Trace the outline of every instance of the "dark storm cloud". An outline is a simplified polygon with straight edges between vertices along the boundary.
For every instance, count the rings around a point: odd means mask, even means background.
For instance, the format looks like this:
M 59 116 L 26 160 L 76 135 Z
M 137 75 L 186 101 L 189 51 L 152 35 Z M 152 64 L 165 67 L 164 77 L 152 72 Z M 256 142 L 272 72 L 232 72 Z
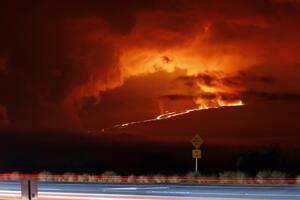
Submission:
M 188 75 L 178 77 L 175 81 L 177 81 L 182 82 L 188 86 L 193 86 L 195 82 L 202 82 L 200 83 L 209 86 L 215 86 L 217 81 L 218 83 L 220 80 L 219 76 L 218 78 L 214 73 L 201 73 L 195 76 L 186 76 Z
M 247 72 L 248 71 L 243 71 L 233 75 L 229 75 L 222 78 L 221 78 L 220 82 L 225 85 L 230 86 L 249 86 L 253 84 L 253 83 L 260 84 L 271 85 L 275 83 L 276 83 L 277 79 L 273 76 L 269 75 L 255 75 L 255 72 L 251 71 Z
M 250 85 L 254 83 L 259 84 L 268 84 L 272 85 L 272 84 L 276 83 L 277 79 L 275 77 L 268 75 L 256 75 L 255 72 L 251 71 L 244 71 L 234 74 L 228 74 L 211 72 L 201 73 L 195 76 L 181 76 L 176 79 L 175 82 L 181 82 L 187 85 L 192 87 L 195 86 L 195 82 L 199 82 L 204 85 L 209 86 L 215 86 L 222 85 L 232 87 L 241 86 L 245 86 Z
M 160 98 L 162 99 L 174 101 L 187 100 L 192 100 L 193 98 L 193 96 L 192 95 L 176 94 L 168 94 L 166 95 L 161 95 Z
M 75 90 L 89 81 L 92 74 L 97 77 L 97 73 L 101 73 L 106 74 L 109 70 L 109 65 L 114 62 L 115 51 L 110 45 L 100 40 L 94 41 L 88 39 L 84 31 L 72 30 L 60 22 L 55 20 L 52 22 L 47 16 L 42 19 L 25 19 L 22 23 L 22 27 L 15 27 L 19 28 L 9 36 L 1 39 L 17 42 L 8 49 L 5 49 L 8 53 L 6 65 L 7 73 L 1 77 L 1 89 L 2 95 L 0 100 L 7 108 L 9 116 L 13 119 L 21 123 L 19 120 L 28 119 L 37 120 L 37 124 L 50 122 L 50 126 L 63 125 L 56 121 L 57 114 L 65 109 L 62 104 L 70 95 L 77 95 Z M 97 55 L 93 52 L 98 49 Z M 105 75 L 97 78 L 103 79 Z M 75 54 L 74 49 L 79 49 Z M 91 65 L 97 65 L 98 69 Z M 89 65 L 85 62 L 92 62 Z M 66 112 L 73 112 L 71 109 Z M 50 120 L 55 120 L 54 124 Z M 88 25 L 84 28 L 90 28 Z
M 241 99 L 241 95 L 239 94 L 225 93 L 219 93 L 220 96 L 222 100 L 226 102 L 230 102 L 235 101 Z
M 203 92 L 197 95 L 196 96 L 196 97 L 201 99 L 211 101 L 215 100 L 219 98 L 221 100 L 225 102 L 233 102 L 237 101 L 241 99 L 241 94 L 237 93 L 227 93 L 221 92 L 215 93 Z
M 300 99 L 300 93 L 275 93 L 260 91 L 247 91 L 243 93 L 245 99 L 257 98 L 260 99 L 272 101 L 299 101 Z
M 211 25 L 212 29 L 211 27 L 212 34 L 210 38 L 210 42 L 220 43 L 219 42 L 225 43 L 224 42 L 228 43 L 246 41 L 247 41 L 259 38 L 257 37 L 262 37 L 261 34 L 264 34 L 266 30 L 264 30 L 264 28 L 259 27 L 255 25 L 238 25 L 222 21 L 220 22 L 215 22 Z
M 238 100 L 241 98 L 240 94 L 224 93 L 221 92 L 217 93 L 202 92 L 201 94 L 197 95 L 197 97 L 202 99 L 209 100 L 214 100 L 218 98 L 219 96 L 220 98 L 220 99 L 226 102 L 230 102 Z
M 76 120 L 76 99 L 84 95 L 89 95 L 89 88 L 84 86 L 96 79 L 100 88 L 108 84 L 107 76 L 118 77 L 117 58 L 118 53 L 113 46 L 102 39 L 106 26 L 102 19 L 107 20 L 111 26 L 112 33 L 123 34 L 128 31 L 133 23 L 130 17 L 123 17 L 121 12 L 118 16 L 103 12 L 107 8 L 114 7 L 114 4 L 108 2 L 82 1 L 67 2 L 59 1 L 2 1 L 0 11 L 0 23 L 1 27 L 0 40 L 1 72 L 5 70 L 0 76 L 0 89 L 1 93 L 0 102 L 6 106 L 8 115 L 22 128 L 34 128 L 35 124 L 39 128 L 61 129 L 73 127 L 79 128 L 80 124 Z M 98 32 L 99 36 L 94 39 L 90 32 Z M 121 9 L 122 3 L 116 5 L 116 9 Z M 96 7 L 100 9 L 96 14 Z M 2 61 L 5 60 L 5 68 Z
M 209 86 L 214 86 L 214 82 L 218 80 L 216 76 L 211 75 L 207 74 L 198 74 L 196 78 L 198 79 L 196 80 L 198 80 Z
M 262 42 L 269 42 L 273 43 L 275 38 L 286 41 L 294 40 L 297 36 L 297 29 L 299 32 L 299 27 L 291 26 L 291 24 L 296 23 L 300 21 L 299 10 L 299 3 L 295 1 L 262 1 L 258 0 L 250 1 L 234 1 L 228 1 L 224 4 L 220 3 L 220 13 L 226 15 L 226 18 L 221 20 L 215 20 L 211 25 L 211 30 L 212 36 L 208 39 L 212 42 L 220 43 L 241 43 L 248 44 L 253 42 L 257 43 L 258 41 Z M 229 4 L 233 5 L 235 6 L 225 6 Z M 239 16 L 240 20 L 237 20 Z M 292 32 L 286 30 L 288 29 Z
M 200 99 L 212 100 L 216 99 L 218 95 L 216 93 L 212 93 L 204 92 L 198 95 L 198 97 L 202 98 Z

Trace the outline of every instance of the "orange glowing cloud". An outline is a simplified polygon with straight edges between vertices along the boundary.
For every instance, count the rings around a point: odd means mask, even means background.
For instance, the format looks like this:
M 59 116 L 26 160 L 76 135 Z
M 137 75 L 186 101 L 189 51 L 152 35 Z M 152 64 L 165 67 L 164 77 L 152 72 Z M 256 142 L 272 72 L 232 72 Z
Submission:
M 8 117 L 21 129 L 31 128 L 38 129 L 84 129 L 92 123 L 94 128 L 98 123 L 108 125 L 125 122 L 128 118 L 133 120 L 153 118 L 166 112 L 184 112 L 188 110 L 253 103 L 268 99 L 288 99 L 296 96 L 300 90 L 299 77 L 299 61 L 300 44 L 298 35 L 300 22 L 299 5 L 296 1 L 235 1 L 229 2 L 216 0 L 209 2 L 175 0 L 171 1 L 141 1 L 131 0 L 114 2 L 104 1 L 79 1 L 71 5 L 65 2 L 47 1 L 32 3 L 21 3 L 17 6 L 8 2 L 0 8 L 1 25 L 5 31 L 0 32 L 0 89 L 1 93 L 0 102 L 6 108 Z M 130 113 L 137 106 L 139 111 Z M 24 12 L 29 6 L 31 10 L 28 13 Z

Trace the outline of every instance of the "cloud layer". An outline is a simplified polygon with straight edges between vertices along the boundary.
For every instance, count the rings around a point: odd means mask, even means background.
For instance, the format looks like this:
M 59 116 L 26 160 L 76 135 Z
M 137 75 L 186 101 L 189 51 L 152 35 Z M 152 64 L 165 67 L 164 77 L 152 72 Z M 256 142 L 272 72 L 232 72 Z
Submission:
M 254 103 L 267 100 L 298 100 L 300 89 L 300 44 L 299 39 L 300 7 L 298 1 L 247 0 L 243 1 L 187 1 L 181 0 L 159 1 L 118 0 L 112 1 L 33 1 L 20 2 L 15 0 L 0 2 L 0 103 L 5 110 L 5 118 L 18 130 L 84 130 L 92 128 L 101 128 L 129 120 L 145 119 L 169 111 L 175 111 L 203 106 L 213 107 L 217 104 L 242 100 L 246 103 Z

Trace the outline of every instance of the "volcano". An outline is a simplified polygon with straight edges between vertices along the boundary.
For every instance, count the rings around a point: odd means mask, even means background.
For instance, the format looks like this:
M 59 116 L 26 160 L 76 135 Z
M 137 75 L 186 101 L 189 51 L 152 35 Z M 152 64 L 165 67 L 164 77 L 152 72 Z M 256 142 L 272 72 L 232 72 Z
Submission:
M 136 122 L 128 123 L 116 126 L 111 129 L 104 130 L 105 134 L 110 134 L 117 135 L 126 140 L 130 138 L 134 138 L 134 140 L 141 140 L 163 142 L 188 142 L 196 134 L 200 134 L 207 144 L 229 145 L 250 146 L 254 148 L 258 146 L 279 144 L 288 147 L 296 147 L 300 138 L 299 132 L 300 128 L 300 103 L 296 102 L 273 102 L 271 103 L 256 104 L 241 106 L 225 107 L 202 110 L 192 110 L 171 116 Z M 121 135 L 126 135 L 125 138 Z

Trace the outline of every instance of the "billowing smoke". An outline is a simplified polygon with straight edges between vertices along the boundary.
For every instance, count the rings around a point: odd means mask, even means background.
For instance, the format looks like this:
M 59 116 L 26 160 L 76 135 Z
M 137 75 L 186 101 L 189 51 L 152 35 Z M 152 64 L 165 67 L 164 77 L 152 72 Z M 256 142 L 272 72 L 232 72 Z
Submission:
M 0 10 L 0 103 L 5 110 L 5 117 L 16 129 L 27 130 L 75 130 L 106 127 L 117 123 L 153 117 L 168 111 L 177 111 L 194 108 L 206 108 L 239 103 L 253 103 L 266 100 L 290 100 L 283 96 L 295 97 L 299 94 L 300 88 L 299 58 L 300 46 L 299 38 L 300 8 L 297 1 L 248 0 L 244 1 L 188 1 L 182 0 L 154 1 L 122 0 L 108 1 L 28 1 L 20 2 L 14 1 L 1 1 Z

